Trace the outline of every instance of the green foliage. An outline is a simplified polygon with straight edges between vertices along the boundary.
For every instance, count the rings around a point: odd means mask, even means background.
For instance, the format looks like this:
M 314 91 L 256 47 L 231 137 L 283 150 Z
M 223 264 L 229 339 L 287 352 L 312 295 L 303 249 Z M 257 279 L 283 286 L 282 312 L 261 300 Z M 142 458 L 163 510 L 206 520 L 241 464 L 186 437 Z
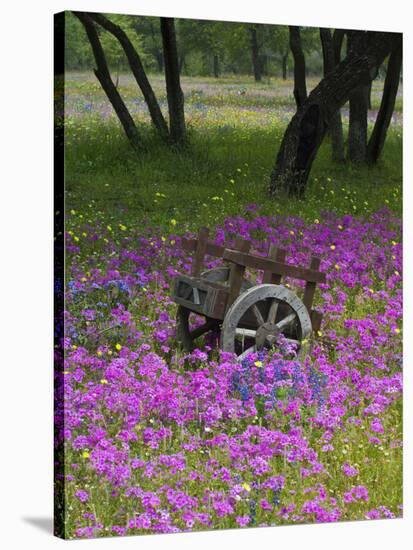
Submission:
M 93 69 L 95 65 L 93 54 L 84 29 L 79 20 L 70 12 L 66 12 L 66 42 L 65 46 L 66 60 L 66 70 L 77 69 Z M 118 71 L 128 69 L 129 67 L 126 57 L 121 46 L 116 38 L 110 33 L 98 25 L 96 25 L 109 67 L 112 70 Z M 135 16 L 105 14 L 106 17 L 125 31 L 132 43 L 144 62 L 148 56 L 143 47 L 143 38 L 135 30 Z
M 213 55 L 218 57 L 220 74 L 253 74 L 252 61 L 250 28 L 255 27 L 257 34 L 259 54 L 263 62 L 264 75 L 280 75 L 282 58 L 289 50 L 288 26 L 185 19 L 176 19 L 177 44 L 182 73 L 193 76 L 204 76 L 213 75 Z M 150 72 L 163 72 L 163 53 L 159 17 L 119 15 L 106 14 L 106 16 L 125 30 L 141 57 L 146 69 Z M 66 12 L 66 70 L 94 69 L 94 61 L 92 52 L 82 25 L 70 12 Z M 322 74 L 321 48 L 317 28 L 302 27 L 303 48 L 307 56 L 307 68 L 309 74 Z M 117 40 L 109 33 L 98 26 L 98 30 L 110 68 L 115 71 L 128 70 L 127 61 Z
M 77 69 L 89 69 L 93 67 L 93 54 L 89 44 L 82 25 L 78 19 L 70 12 L 65 12 L 65 58 L 66 70 Z

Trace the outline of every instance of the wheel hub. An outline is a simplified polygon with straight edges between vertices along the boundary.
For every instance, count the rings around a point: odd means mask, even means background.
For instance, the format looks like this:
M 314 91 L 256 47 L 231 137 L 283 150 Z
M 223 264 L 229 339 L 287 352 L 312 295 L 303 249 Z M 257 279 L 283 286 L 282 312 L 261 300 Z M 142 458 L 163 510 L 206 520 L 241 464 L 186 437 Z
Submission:
M 256 335 L 256 347 L 258 351 L 264 348 L 266 343 L 272 344 L 276 339 L 278 335 L 281 331 L 276 325 L 268 322 L 266 322 L 260 326 L 257 330 Z

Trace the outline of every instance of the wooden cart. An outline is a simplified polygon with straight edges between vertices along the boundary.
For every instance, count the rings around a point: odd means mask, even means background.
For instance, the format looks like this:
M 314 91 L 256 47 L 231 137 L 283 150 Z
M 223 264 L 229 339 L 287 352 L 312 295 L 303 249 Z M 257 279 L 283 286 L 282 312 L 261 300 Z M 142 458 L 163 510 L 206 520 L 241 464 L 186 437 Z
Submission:
M 179 275 L 175 280 L 173 290 L 173 299 L 178 304 L 177 319 L 177 339 L 188 352 L 195 347 L 195 340 L 209 331 L 220 330 L 220 346 L 223 351 L 236 353 L 240 360 L 253 351 L 258 351 L 274 344 L 281 333 L 287 341 L 294 343 L 302 352 L 305 348 L 303 342 L 308 340 L 313 331 L 317 332 L 321 326 L 322 315 L 312 308 L 317 283 L 325 283 L 325 274 L 319 271 L 320 259 L 312 256 L 309 268 L 298 267 L 285 263 L 286 251 L 271 244 L 267 258 L 249 253 L 251 243 L 238 237 L 233 247 L 220 246 L 208 240 L 209 230 L 203 227 L 199 230 L 198 239 L 182 239 L 182 247 L 193 254 L 191 276 Z M 281 283 L 283 277 L 305 280 L 305 286 L 302 299 Z M 263 272 L 262 284 L 255 285 L 244 276 L 247 268 L 251 270 L 259 270 Z M 223 259 L 223 265 L 209 270 L 204 270 L 204 259 L 206 255 Z M 195 315 L 205 318 L 203 324 L 191 329 L 190 316 Z

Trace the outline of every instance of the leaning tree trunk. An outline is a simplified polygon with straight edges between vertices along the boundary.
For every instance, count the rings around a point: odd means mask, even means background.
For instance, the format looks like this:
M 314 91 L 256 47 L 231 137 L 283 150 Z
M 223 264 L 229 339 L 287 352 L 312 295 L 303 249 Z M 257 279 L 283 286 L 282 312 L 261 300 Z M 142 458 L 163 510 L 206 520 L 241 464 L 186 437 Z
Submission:
M 290 47 L 294 60 L 294 97 L 297 105 L 297 109 L 303 104 L 307 97 L 306 80 L 306 74 L 305 59 L 302 47 L 301 40 L 300 27 L 296 26 L 289 26 Z
M 351 94 L 349 100 L 349 119 L 348 142 L 348 159 L 355 164 L 365 164 L 367 156 L 367 138 L 368 116 L 368 104 L 369 88 L 371 84 L 371 79 L 368 83 L 358 86 Z M 348 52 L 361 53 L 366 49 L 366 44 L 367 36 L 360 33 L 352 31 L 347 33 L 348 47 Z
M 376 120 L 374 128 L 369 141 L 367 151 L 367 160 L 369 164 L 376 163 L 382 151 L 386 137 L 387 132 L 392 116 L 394 110 L 400 78 L 402 66 L 402 35 L 399 35 L 395 43 L 389 58 L 381 103 L 379 111 Z
M 114 109 L 129 140 L 132 146 L 136 149 L 140 149 L 140 137 L 136 126 L 111 77 L 103 49 L 94 23 L 89 16 L 81 12 L 72 12 L 80 21 L 84 27 L 93 52 L 97 68 L 94 72 L 101 85 Z
M 340 109 L 337 112 L 333 114 L 329 123 L 329 131 L 331 139 L 332 151 L 332 159 L 336 162 L 341 162 L 345 161 L 343 130 Z M 324 67 L 324 77 L 328 75 L 336 66 L 335 57 L 333 38 L 329 28 L 320 28 L 320 36 L 322 47 Z
M 256 26 L 251 26 L 249 30 L 250 30 L 250 40 L 251 46 L 252 62 L 255 81 L 259 82 L 262 78 L 262 73 L 261 62 L 259 53 L 259 49 L 257 35 L 257 31 Z
M 313 161 L 325 135 L 328 122 L 333 114 L 348 100 L 351 93 L 360 85 L 367 85 L 376 75 L 379 67 L 391 49 L 395 33 L 368 32 L 367 49 L 361 53 L 349 53 L 344 60 L 317 85 L 304 103 L 297 111 L 290 122 L 284 135 L 270 179 L 270 194 L 276 195 L 284 191 L 293 196 L 303 196 Z
M 118 40 L 128 60 L 129 65 L 138 85 L 141 90 L 149 110 L 152 122 L 164 139 L 169 139 L 168 127 L 160 108 L 155 94 L 149 82 L 139 55 L 124 30 L 101 14 L 95 13 L 88 13 L 88 16 L 110 33 Z
M 170 124 L 170 132 L 173 143 L 177 145 L 185 143 L 186 133 L 184 111 L 184 96 L 180 84 L 179 63 L 178 58 L 174 20 L 173 18 L 167 18 L 161 17 L 160 21 L 163 47 L 166 85 Z

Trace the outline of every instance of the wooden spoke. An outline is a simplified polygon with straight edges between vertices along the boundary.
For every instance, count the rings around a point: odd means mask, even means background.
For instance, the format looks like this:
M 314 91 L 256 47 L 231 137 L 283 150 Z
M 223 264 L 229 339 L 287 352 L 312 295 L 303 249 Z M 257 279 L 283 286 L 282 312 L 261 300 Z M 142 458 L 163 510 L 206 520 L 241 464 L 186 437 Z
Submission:
M 263 317 L 257 305 L 255 304 L 254 304 L 251 309 L 257 321 L 258 325 L 262 325 L 265 322 Z
M 279 303 L 277 299 L 272 299 L 267 318 L 267 322 L 273 324 L 275 323 Z
M 240 335 L 244 337 L 255 338 L 256 336 L 256 331 L 251 329 L 237 328 L 236 327 L 235 333 L 237 336 Z
M 296 313 L 295 312 L 290 314 L 289 315 L 277 323 L 275 326 L 280 332 L 285 329 L 288 325 L 292 323 L 296 317 Z

